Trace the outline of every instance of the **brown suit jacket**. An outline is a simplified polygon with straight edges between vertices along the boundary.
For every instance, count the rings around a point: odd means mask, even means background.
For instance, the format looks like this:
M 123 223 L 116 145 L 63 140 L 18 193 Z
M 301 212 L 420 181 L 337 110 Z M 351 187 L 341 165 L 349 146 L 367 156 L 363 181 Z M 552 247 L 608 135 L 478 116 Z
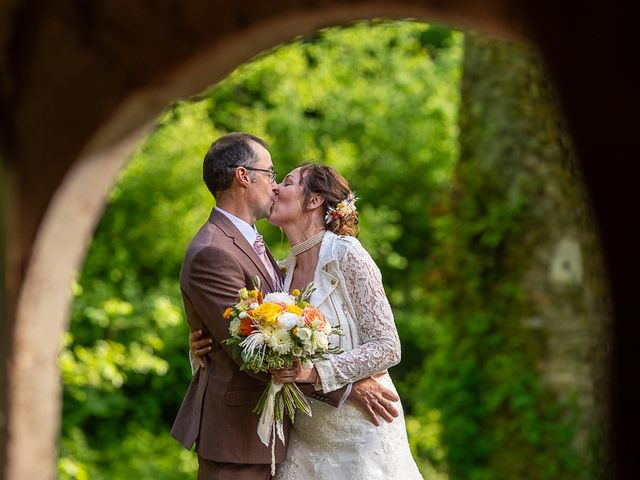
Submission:
M 213 210 L 207 223 L 202 226 L 188 247 L 180 274 L 180 285 L 187 319 L 192 329 L 200 329 L 214 340 L 205 369 L 200 368 L 194 376 L 170 432 L 188 450 L 196 443 L 198 454 L 207 460 L 218 462 L 243 463 L 271 463 L 271 449 L 262 444 L 256 432 L 259 417 L 252 412 L 269 379 L 267 374 L 256 375 L 240 371 L 241 359 L 233 356 L 231 347 L 220 342 L 229 337 L 229 321 L 223 318 L 224 309 L 237 302 L 238 289 L 252 286 L 251 276 L 259 275 L 264 292 L 274 291 L 275 286 L 261 260 L 237 228 L 220 212 Z M 342 395 L 341 391 L 326 395 L 307 387 L 302 390 L 314 397 L 336 406 Z M 287 450 L 278 440 L 276 444 L 276 462 L 282 462 Z M 267 253 L 275 269 L 280 271 L 270 252 Z

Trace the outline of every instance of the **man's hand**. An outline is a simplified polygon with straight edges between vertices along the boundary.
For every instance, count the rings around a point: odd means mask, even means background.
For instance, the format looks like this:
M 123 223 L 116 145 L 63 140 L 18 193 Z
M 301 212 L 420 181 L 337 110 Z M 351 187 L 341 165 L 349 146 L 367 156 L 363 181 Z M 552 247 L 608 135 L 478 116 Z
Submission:
M 392 422 L 399 414 L 398 410 L 393 406 L 392 402 L 396 402 L 400 400 L 398 396 L 392 391 L 379 384 L 374 378 L 369 377 L 358 381 L 352 385 L 352 389 L 347 399 L 352 401 L 368 414 L 370 420 L 374 425 L 379 426 L 380 424 L 377 414 L 383 418 L 388 422 Z
M 204 368 L 206 365 L 206 355 L 212 348 L 212 339 L 208 337 L 201 339 L 200 338 L 203 334 L 202 330 L 197 330 L 190 333 L 189 338 L 189 347 L 192 354 L 197 360 L 200 366 L 200 367 Z

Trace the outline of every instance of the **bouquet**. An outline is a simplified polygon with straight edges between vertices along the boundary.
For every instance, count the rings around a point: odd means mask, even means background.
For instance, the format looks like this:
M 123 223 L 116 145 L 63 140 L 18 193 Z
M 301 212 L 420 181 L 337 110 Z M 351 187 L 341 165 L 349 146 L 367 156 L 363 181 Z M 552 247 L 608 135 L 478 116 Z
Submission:
M 241 370 L 248 370 L 255 373 L 281 369 L 292 365 L 299 360 L 305 368 L 312 368 L 314 359 L 322 359 L 325 353 L 340 353 L 339 349 L 329 348 L 329 336 L 342 334 L 339 329 L 332 327 L 322 313 L 307 302 L 315 288 L 311 282 L 302 292 L 296 289 L 290 293 L 276 292 L 263 295 L 258 277 L 253 277 L 254 289 L 241 288 L 238 303 L 225 309 L 224 317 L 230 320 L 229 331 L 231 336 L 223 342 L 232 345 L 243 360 Z M 295 383 L 279 384 L 272 378 L 252 412 L 260 415 L 258 434 L 263 443 L 268 446 L 272 437 L 277 435 L 284 444 L 283 420 L 285 412 L 294 423 L 296 409 L 312 416 L 310 405 Z M 272 475 L 275 467 L 275 437 L 272 449 Z

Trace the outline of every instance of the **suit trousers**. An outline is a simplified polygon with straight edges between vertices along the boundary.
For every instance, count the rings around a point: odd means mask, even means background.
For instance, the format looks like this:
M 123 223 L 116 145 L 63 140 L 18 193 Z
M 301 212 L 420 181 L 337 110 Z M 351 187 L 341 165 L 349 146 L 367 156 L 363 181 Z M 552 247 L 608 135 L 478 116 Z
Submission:
M 210 461 L 205 459 L 198 455 L 198 461 L 199 465 L 198 472 L 198 480 L 271 480 L 271 469 L 270 464 L 246 464 L 224 463 Z

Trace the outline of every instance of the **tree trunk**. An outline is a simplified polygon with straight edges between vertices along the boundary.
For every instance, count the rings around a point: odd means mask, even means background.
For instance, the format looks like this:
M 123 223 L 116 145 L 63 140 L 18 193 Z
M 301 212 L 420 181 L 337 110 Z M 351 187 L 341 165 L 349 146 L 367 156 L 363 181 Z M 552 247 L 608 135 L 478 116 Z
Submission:
M 492 479 L 605 478 L 606 455 L 602 450 L 605 437 L 602 392 L 607 390 L 604 352 L 608 343 L 607 285 L 603 271 L 597 238 L 589 218 L 589 209 L 568 136 L 551 87 L 537 54 L 529 48 L 470 33 L 466 38 L 460 121 L 461 158 L 455 175 L 452 205 L 458 259 L 448 265 L 456 294 L 453 304 L 455 330 L 460 345 L 473 340 L 477 382 L 470 393 L 479 406 L 475 435 L 485 448 L 472 459 L 450 450 L 449 464 L 454 478 L 481 478 L 482 464 Z M 468 470 L 457 470 L 456 461 L 468 466 Z

